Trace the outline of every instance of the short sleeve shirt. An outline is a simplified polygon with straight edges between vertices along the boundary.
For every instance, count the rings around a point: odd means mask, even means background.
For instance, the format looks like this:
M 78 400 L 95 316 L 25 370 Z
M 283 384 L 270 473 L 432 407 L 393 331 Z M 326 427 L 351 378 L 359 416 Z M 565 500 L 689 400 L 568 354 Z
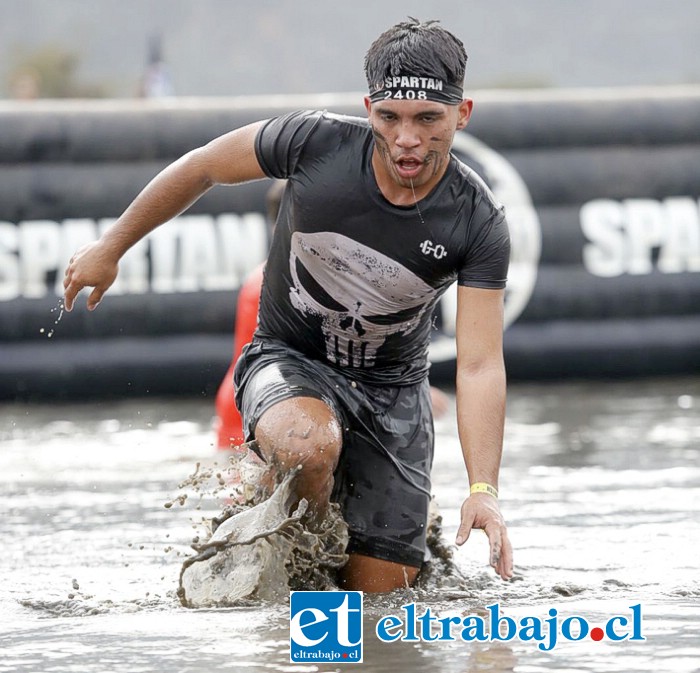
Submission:
M 298 111 L 267 121 L 257 134 L 255 148 L 260 165 L 269 177 L 288 179 L 266 268 L 261 298 L 257 336 L 283 342 L 307 356 L 325 362 L 350 377 L 370 384 L 407 385 L 423 380 L 429 368 L 427 354 L 436 302 L 452 283 L 479 288 L 498 289 L 505 287 L 511 243 L 503 210 L 481 178 L 452 154 L 446 172 L 430 194 L 413 206 L 399 207 L 386 200 L 377 186 L 371 163 L 374 140 L 367 120 L 317 111 Z

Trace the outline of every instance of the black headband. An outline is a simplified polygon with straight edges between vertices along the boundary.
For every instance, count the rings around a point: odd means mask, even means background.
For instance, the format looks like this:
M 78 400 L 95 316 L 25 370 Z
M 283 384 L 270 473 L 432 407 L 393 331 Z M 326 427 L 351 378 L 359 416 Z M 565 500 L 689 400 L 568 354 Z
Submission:
M 463 88 L 447 83 L 437 78 L 411 75 L 398 76 L 388 77 L 372 86 L 370 90 L 370 100 L 374 103 L 386 100 L 428 100 L 451 105 L 459 105 L 463 99 Z

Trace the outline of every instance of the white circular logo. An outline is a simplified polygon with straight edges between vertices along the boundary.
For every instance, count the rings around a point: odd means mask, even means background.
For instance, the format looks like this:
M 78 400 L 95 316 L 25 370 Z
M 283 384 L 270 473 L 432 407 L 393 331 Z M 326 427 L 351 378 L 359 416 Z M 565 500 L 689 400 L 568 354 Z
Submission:
M 494 194 L 497 200 L 505 206 L 511 241 L 511 255 L 505 299 L 504 324 L 506 328 L 518 318 L 530 300 L 536 281 L 541 249 L 541 226 L 528 189 L 519 173 L 503 156 L 469 134 L 459 131 L 455 136 L 452 149 L 455 154 L 482 177 Z M 457 285 L 453 284 L 440 300 L 443 332 L 454 337 L 457 299 Z M 434 362 L 451 359 L 456 356 L 454 339 L 438 339 L 432 341 L 430 347 L 430 359 Z

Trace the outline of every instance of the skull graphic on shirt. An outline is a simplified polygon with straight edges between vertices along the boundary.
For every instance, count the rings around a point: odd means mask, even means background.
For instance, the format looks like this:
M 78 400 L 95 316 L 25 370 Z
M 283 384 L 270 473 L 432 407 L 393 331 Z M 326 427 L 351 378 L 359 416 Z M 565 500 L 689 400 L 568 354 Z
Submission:
M 342 235 L 330 232 L 308 233 L 294 232 L 291 243 L 290 268 L 293 285 L 290 289 L 290 299 L 295 309 L 306 315 L 313 315 L 321 317 L 328 361 L 340 366 L 368 368 L 374 366 L 377 352 L 389 336 L 396 334 L 409 334 L 419 325 L 425 312 L 432 307 L 436 290 L 398 262 L 375 250 Z

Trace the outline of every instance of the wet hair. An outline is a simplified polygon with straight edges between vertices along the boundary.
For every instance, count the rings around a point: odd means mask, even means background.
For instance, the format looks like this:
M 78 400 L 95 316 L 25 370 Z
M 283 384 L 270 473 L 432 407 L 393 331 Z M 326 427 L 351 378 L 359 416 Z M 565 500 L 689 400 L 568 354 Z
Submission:
M 365 55 L 364 69 L 370 91 L 386 78 L 401 75 L 415 75 L 421 77 L 432 77 L 462 88 L 466 69 L 467 56 L 464 45 L 460 40 L 433 20 L 422 22 L 409 16 L 409 21 L 398 23 L 380 35 L 372 44 Z

